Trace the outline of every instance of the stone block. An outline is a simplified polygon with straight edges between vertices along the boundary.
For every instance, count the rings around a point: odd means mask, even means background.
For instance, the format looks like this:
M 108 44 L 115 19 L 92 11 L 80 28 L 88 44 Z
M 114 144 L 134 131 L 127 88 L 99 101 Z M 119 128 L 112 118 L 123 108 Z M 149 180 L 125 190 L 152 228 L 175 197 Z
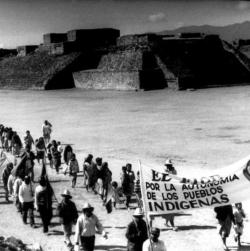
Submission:
M 73 74 L 75 85 L 78 88 L 84 89 L 103 90 L 107 89 L 112 90 L 139 90 L 140 88 L 140 75 L 139 71 L 123 72 L 108 71 L 92 70 L 88 70 L 86 71 L 82 71 L 73 73 Z
M 151 44 L 155 42 L 160 38 L 155 34 L 141 34 L 137 35 L 128 35 L 122 36 L 117 39 L 117 46 L 121 46 L 121 47 L 125 46 L 134 45 L 153 45 Z
M 120 35 L 120 31 L 116 29 L 108 28 L 104 28 L 102 29 L 88 29 L 72 30 L 67 32 L 67 37 L 68 41 L 73 41 L 78 42 L 82 44 L 82 46 L 92 47 L 105 46 L 114 45 L 116 44 L 116 40 Z
M 67 41 L 67 33 L 47 33 L 49 34 L 44 34 L 43 37 L 43 41 L 45 45 L 53 43 L 59 43 Z
M 18 56 L 27 56 L 27 55 L 36 51 L 37 48 L 38 50 L 38 46 L 36 45 L 25 45 L 23 46 L 18 46 L 17 48 Z

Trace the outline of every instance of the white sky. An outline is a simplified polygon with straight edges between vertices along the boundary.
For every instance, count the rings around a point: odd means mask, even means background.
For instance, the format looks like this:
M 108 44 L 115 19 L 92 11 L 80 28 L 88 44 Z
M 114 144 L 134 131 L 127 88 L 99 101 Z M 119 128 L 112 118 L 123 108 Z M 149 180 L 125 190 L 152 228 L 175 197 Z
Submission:
M 209 24 L 220 26 L 250 20 L 250 2 L 234 0 L 229 1 L 225 0 L 218 1 L 214 0 L 195 0 L 118 0 L 0 0 L 0 45 L 10 49 L 18 45 L 31 44 L 37 44 L 42 43 L 42 36 L 44 33 L 57 32 L 66 32 L 71 29 L 84 28 L 93 28 L 110 27 L 120 29 L 122 34 L 141 33 L 151 31 L 159 31 L 176 28 L 180 26 Z

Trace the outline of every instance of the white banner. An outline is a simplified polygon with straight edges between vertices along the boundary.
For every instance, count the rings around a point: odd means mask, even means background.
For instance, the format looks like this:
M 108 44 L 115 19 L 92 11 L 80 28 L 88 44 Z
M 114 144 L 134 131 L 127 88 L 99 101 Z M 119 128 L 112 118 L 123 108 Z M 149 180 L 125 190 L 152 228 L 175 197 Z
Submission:
M 250 198 L 250 155 L 234 164 L 214 172 L 210 175 L 202 176 L 202 170 L 199 176 L 198 174 L 196 179 L 191 179 L 176 176 L 160 172 L 160 169 L 142 165 L 140 166 L 142 198 L 143 200 L 145 212 L 149 215 L 159 215 L 173 213 L 179 213 L 188 210 L 209 207 L 215 207 L 244 201 Z

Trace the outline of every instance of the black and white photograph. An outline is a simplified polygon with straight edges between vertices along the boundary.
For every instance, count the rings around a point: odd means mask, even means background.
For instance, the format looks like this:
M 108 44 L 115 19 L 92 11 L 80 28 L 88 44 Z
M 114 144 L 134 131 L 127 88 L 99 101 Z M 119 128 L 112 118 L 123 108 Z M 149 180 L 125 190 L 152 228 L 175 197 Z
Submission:
M 164 251 L 250 251 L 250 28 L 250 1 L 232 0 L 0 0 L 0 251 Z

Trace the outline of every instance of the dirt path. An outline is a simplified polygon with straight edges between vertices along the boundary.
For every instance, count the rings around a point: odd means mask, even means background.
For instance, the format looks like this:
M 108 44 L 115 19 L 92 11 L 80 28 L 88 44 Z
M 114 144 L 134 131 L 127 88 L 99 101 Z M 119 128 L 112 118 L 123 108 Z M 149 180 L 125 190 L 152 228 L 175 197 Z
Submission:
M 41 124 L 45 118 L 53 123 L 53 138 L 60 140 L 64 143 L 72 143 L 81 166 L 83 158 L 91 152 L 95 157 L 100 156 L 108 162 L 113 173 L 113 179 L 119 181 L 121 166 L 128 162 L 133 163 L 133 169 L 136 171 L 138 159 L 147 163 L 152 163 L 162 164 L 168 156 L 173 159 L 179 174 L 186 172 L 195 177 L 197 172 L 201 172 L 205 169 L 213 170 L 230 164 L 249 154 L 250 106 L 249 107 L 250 87 L 218 88 L 188 92 L 155 91 L 149 92 L 85 92 L 77 90 L 42 92 L 0 91 L 0 113 L 1 123 L 12 126 L 22 137 L 28 128 L 35 139 L 41 135 Z M 180 230 L 176 232 L 168 230 L 160 217 L 153 224 L 161 229 L 161 238 L 165 241 L 168 251 L 178 251 L 182 250 L 197 251 L 218 251 L 223 250 L 216 228 L 217 223 L 212 209 L 189 211 L 190 215 L 177 217 L 176 224 Z M 125 250 L 126 243 L 125 232 L 133 211 L 121 209 L 115 211 L 108 215 L 104 209 L 98 197 L 84 190 L 82 185 L 83 179 L 79 177 L 76 189 L 70 189 L 79 211 L 85 201 L 89 201 L 95 208 L 96 213 L 109 233 L 109 239 L 105 240 L 97 234 L 96 250 Z M 12 204 L 5 204 L 3 194 L 0 186 L 0 235 L 8 236 L 12 235 L 22 239 L 26 243 L 38 242 L 47 250 L 67 250 L 64 245 L 62 231 L 57 217 L 54 218 L 49 237 L 44 235 L 40 226 L 36 229 L 32 229 L 28 226 L 24 226 L 19 215 Z M 61 173 L 58 177 L 54 171 L 49 169 L 49 174 L 52 181 L 52 185 L 58 198 L 63 190 L 70 187 L 70 180 Z M 242 250 L 250 250 L 250 224 L 246 222 Z M 228 241 L 231 250 L 237 250 L 232 234 Z M 250 212 L 250 202 L 243 202 L 247 214 Z M 18 104 L 14 110 L 12 104 Z M 35 219 L 39 224 L 39 218 Z
M 196 251 L 205 250 L 210 250 L 217 251 L 222 250 L 221 243 L 216 228 L 217 223 L 214 217 L 213 209 L 205 209 L 201 210 L 188 211 L 187 215 L 176 217 L 176 224 L 180 229 L 176 232 L 169 230 L 164 224 L 163 218 L 156 218 L 153 224 L 161 229 L 161 237 L 166 243 L 168 250 L 174 251 L 185 250 Z M 54 216 L 48 235 L 44 235 L 42 232 L 41 222 L 37 212 L 35 213 L 36 229 L 32 229 L 29 225 L 24 225 L 19 214 L 13 204 L 5 203 L 2 186 L 0 189 L 0 213 L 1 217 L 0 234 L 6 237 L 11 235 L 21 239 L 27 244 L 38 243 L 46 250 L 57 250 L 66 251 L 67 249 L 63 242 L 63 233 L 58 219 L 54 210 Z M 98 196 L 84 189 L 82 184 L 83 178 L 79 176 L 76 188 L 71 190 L 75 202 L 79 211 L 85 201 L 89 201 L 95 208 L 95 212 L 101 220 L 106 230 L 109 234 L 109 239 L 105 240 L 99 235 L 97 235 L 95 250 L 126 250 L 126 240 L 125 235 L 126 227 L 130 220 L 133 210 L 128 212 L 123 205 L 119 205 L 119 209 L 115 210 L 110 214 L 107 213 Z M 70 180 L 61 172 L 58 176 L 54 170 L 47 167 L 48 173 L 57 198 L 60 200 L 60 193 L 66 188 L 70 188 Z M 242 250 L 250 250 L 250 246 L 248 237 L 249 235 L 250 224 L 246 221 L 245 228 L 245 233 L 242 240 L 244 246 Z M 231 250 L 236 250 L 236 246 L 231 235 L 228 241 Z M 40 172 L 40 166 L 36 164 L 36 178 Z M 244 206 L 250 209 L 249 203 L 245 203 Z M 54 208 L 58 205 L 55 201 Z M 137 205 L 133 203 L 132 207 Z

